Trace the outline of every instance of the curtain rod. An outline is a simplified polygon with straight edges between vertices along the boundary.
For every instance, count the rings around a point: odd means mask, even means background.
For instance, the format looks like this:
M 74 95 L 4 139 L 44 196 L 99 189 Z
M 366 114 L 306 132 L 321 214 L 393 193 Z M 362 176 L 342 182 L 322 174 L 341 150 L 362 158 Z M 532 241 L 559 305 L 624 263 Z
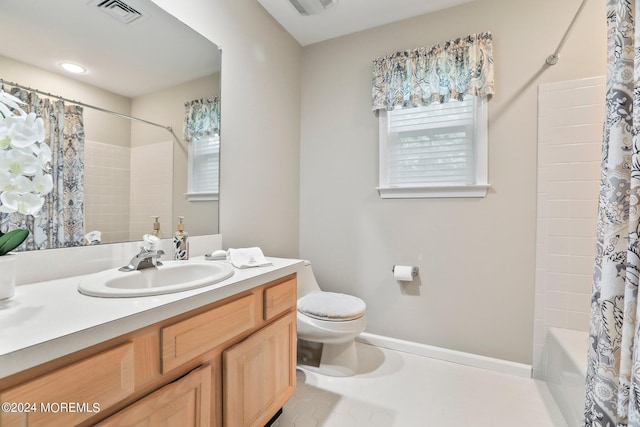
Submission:
M 570 33 L 578 18 L 585 6 L 588 0 L 583 0 L 578 9 L 567 29 L 556 50 L 553 54 L 547 57 L 545 62 L 549 65 L 553 65 L 557 64 L 559 57 L 559 53 L 566 41 Z
M 117 116 L 131 120 L 140 122 L 165 129 L 172 135 L 177 142 L 180 142 L 179 138 L 175 134 L 171 126 L 167 126 L 146 120 L 109 110 L 99 107 L 91 105 L 78 101 L 70 99 L 33 88 L 16 83 L 0 79 L 0 84 L 12 86 L 34 92 L 80 106 L 93 109 L 99 111 Z

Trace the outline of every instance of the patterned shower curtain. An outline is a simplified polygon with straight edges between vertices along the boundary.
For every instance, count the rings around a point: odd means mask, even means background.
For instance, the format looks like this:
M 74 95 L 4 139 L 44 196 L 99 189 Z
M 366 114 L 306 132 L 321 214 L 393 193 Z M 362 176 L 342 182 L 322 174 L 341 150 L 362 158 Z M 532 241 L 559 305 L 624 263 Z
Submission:
M 638 285 L 640 268 L 640 101 L 640 28 L 635 27 L 635 3 L 624 0 L 608 0 L 607 7 L 608 35 L 608 59 L 606 103 L 596 249 L 590 328 L 584 426 L 605 427 L 640 426 L 640 369 L 637 314 L 638 306 Z
M 12 88 L 9 92 L 27 104 L 24 109 L 43 118 L 45 127 L 46 142 L 52 150 L 51 171 L 54 186 L 52 191 L 45 196 L 45 202 L 41 211 L 36 217 L 19 214 L 0 214 L 0 229 L 28 228 L 31 232 L 28 238 L 18 250 L 32 250 L 79 246 L 83 245 L 84 229 L 84 140 L 83 109 L 79 106 L 65 106 L 63 102 L 39 98 L 36 93 L 16 88 Z

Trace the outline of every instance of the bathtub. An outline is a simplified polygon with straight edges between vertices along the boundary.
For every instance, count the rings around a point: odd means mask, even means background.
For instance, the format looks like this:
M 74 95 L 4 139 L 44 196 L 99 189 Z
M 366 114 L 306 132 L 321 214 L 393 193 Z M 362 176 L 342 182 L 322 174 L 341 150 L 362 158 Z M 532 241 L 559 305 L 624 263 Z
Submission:
M 550 391 L 562 413 L 569 427 L 577 427 L 582 424 L 584 409 L 585 382 L 587 365 L 588 332 L 557 328 L 550 328 L 546 337 L 544 353 L 544 378 Z

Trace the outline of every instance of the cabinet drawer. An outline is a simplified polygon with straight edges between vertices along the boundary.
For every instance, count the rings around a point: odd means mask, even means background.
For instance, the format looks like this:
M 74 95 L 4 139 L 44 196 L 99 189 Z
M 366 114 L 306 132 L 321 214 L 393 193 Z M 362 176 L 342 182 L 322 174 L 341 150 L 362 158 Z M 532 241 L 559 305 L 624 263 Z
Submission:
M 0 412 L 0 426 L 68 426 L 75 425 L 93 416 L 95 412 L 105 409 L 125 398 L 134 391 L 134 344 L 130 342 L 85 359 L 3 392 L 0 396 L 1 402 L 18 403 L 29 403 L 35 405 L 30 412 Z
M 264 320 L 269 320 L 290 309 L 296 306 L 297 300 L 297 285 L 296 278 L 293 278 L 284 282 L 268 288 L 264 290 Z
M 178 366 L 218 346 L 228 340 L 252 328 L 256 323 L 256 297 L 252 294 L 172 325 L 161 329 L 162 351 L 162 372 L 165 373 Z

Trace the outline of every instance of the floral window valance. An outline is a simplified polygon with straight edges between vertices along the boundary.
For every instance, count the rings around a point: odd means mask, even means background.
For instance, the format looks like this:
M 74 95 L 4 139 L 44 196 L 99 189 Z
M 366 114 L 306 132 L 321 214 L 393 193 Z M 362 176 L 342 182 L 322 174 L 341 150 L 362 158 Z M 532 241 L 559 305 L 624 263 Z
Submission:
M 195 100 L 185 103 L 184 136 L 185 141 L 190 141 L 196 137 L 203 137 L 215 135 L 219 135 L 220 129 L 220 104 L 218 96 L 209 98 Z
M 461 99 L 467 94 L 478 96 L 486 96 L 494 93 L 492 42 L 492 33 L 484 32 L 449 41 L 444 44 L 391 54 L 374 60 L 372 98 L 372 111 L 381 109 L 392 110 L 398 106 L 406 108 L 429 105 L 433 101 L 446 102 L 451 98 Z

